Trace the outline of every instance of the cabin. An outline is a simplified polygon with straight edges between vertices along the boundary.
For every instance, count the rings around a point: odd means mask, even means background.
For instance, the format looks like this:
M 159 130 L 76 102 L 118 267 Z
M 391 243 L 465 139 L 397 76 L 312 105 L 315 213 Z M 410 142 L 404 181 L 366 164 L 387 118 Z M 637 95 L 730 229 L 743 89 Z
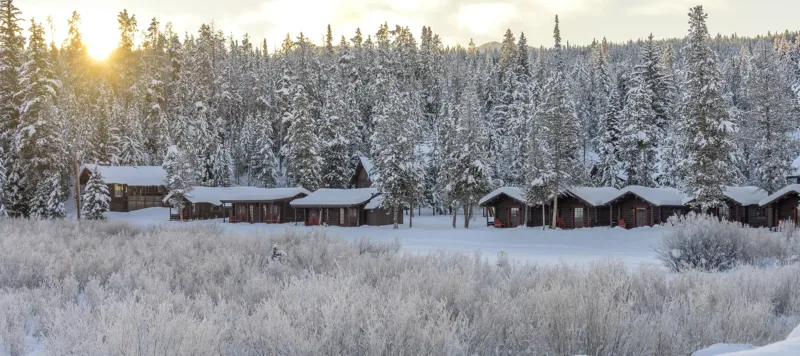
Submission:
M 563 229 L 568 229 L 605 226 L 610 227 L 615 220 L 614 212 L 608 204 L 608 201 L 616 197 L 619 193 L 618 189 L 611 187 L 576 187 L 564 190 L 558 196 L 558 205 L 557 226 Z
M 744 187 L 727 187 L 724 193 L 724 204 L 718 207 L 708 210 L 707 213 L 725 220 L 738 222 L 753 227 L 762 227 L 767 226 L 767 218 L 765 209 L 760 207 L 760 201 L 768 196 L 768 193 L 762 189 L 752 186 Z M 689 205 L 695 200 L 692 196 L 684 200 L 684 205 Z
M 350 186 L 356 188 L 371 188 L 376 180 L 376 172 L 374 171 L 374 167 L 371 160 L 366 157 L 358 157 L 357 160 L 355 173 L 351 179 Z
M 611 226 L 613 219 L 610 208 L 606 205 L 606 201 L 616 196 L 620 192 L 614 188 L 576 187 L 562 191 L 558 198 L 558 206 L 557 225 L 563 229 L 602 226 Z M 487 225 L 492 225 L 496 227 L 541 226 L 550 224 L 552 217 L 552 202 L 542 205 L 533 206 L 526 204 L 524 195 L 519 187 L 501 187 L 483 197 L 478 204 L 487 210 Z M 527 220 L 525 220 L 525 209 L 527 209 Z M 492 216 L 495 221 L 488 221 Z
M 128 212 L 151 207 L 168 207 L 163 201 L 167 193 L 165 172 L 161 166 L 106 166 L 90 164 L 81 166 L 79 177 L 80 186 L 85 186 L 89 179 L 92 171 L 97 168 L 101 174 L 103 182 L 107 184 L 110 197 L 110 211 L 121 212 Z
M 228 221 L 232 223 L 273 223 L 271 224 L 305 221 L 305 211 L 301 209 L 296 209 L 290 205 L 293 201 L 309 196 L 311 192 L 301 187 L 287 188 L 230 187 L 225 189 L 219 200 L 224 205 L 230 206 Z
M 487 194 L 479 200 L 479 206 L 486 209 L 487 225 L 501 228 L 516 227 L 529 224 L 525 220 L 525 214 L 526 200 L 520 188 L 516 187 L 501 187 Z M 537 214 L 539 221 L 541 221 L 541 207 L 536 214 L 533 208 L 529 207 L 528 215 L 529 221 L 535 219 Z
M 766 197 L 759 202 L 760 207 L 766 210 L 766 227 L 778 227 L 782 221 L 791 221 L 797 224 L 798 220 L 798 202 L 800 202 L 800 184 L 792 184 Z
M 322 188 L 303 198 L 294 200 L 289 204 L 294 208 L 303 212 L 305 226 L 311 226 L 318 225 L 356 227 L 364 225 L 378 226 L 394 224 L 394 213 L 392 209 L 383 206 L 383 198 L 375 199 L 380 196 L 376 188 L 336 189 Z M 403 214 L 401 210 L 397 215 L 399 225 L 403 223 Z
M 170 220 L 181 220 L 185 221 L 196 220 L 221 219 L 229 215 L 230 211 L 230 207 L 225 205 L 220 201 L 221 197 L 227 196 L 231 190 L 236 188 L 213 187 L 193 186 L 184 196 L 184 208 L 180 211 L 174 210 L 170 203 Z M 172 191 L 163 199 L 164 203 L 169 204 L 169 200 L 174 196 Z
M 689 209 L 683 203 L 687 198 L 684 194 L 673 188 L 652 188 L 640 186 L 629 186 L 620 190 L 618 194 L 607 202 L 611 211 L 612 219 L 616 219 L 619 226 L 626 228 L 632 228 L 657 225 L 665 221 L 670 217 L 676 214 L 686 214 Z

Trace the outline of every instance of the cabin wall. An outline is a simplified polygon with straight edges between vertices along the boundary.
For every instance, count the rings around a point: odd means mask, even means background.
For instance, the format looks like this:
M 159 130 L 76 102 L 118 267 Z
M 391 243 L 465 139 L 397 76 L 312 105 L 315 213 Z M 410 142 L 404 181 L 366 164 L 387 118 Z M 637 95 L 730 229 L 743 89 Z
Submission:
M 742 208 L 746 209 L 745 217 L 742 221 L 752 227 L 766 227 L 768 223 L 767 216 L 766 208 L 762 208 L 757 205 L 752 205 Z
M 499 201 L 495 207 L 495 220 L 500 219 L 506 227 L 515 227 L 519 226 L 523 224 L 524 216 L 524 204 L 510 198 L 506 197 L 504 199 Z M 511 220 L 510 213 L 512 208 L 516 208 L 519 214 L 516 220 L 516 223 L 512 223 Z
M 636 223 L 635 219 L 636 215 L 634 208 L 641 207 L 645 207 L 646 209 L 645 226 L 651 226 L 656 223 L 655 220 L 659 220 L 661 219 L 655 219 L 653 208 L 650 204 L 636 196 L 632 195 L 628 195 L 614 204 L 614 208 L 618 210 L 618 213 L 621 219 L 625 221 L 627 228 L 640 227 Z
M 783 198 L 776 203 L 773 204 L 774 210 L 774 218 L 773 218 L 775 222 L 773 226 L 778 226 L 780 221 L 789 220 L 796 222 L 797 216 L 798 197 L 795 193 L 794 195 L 790 195 Z
M 389 209 L 377 208 L 379 209 L 365 210 L 366 214 L 366 221 L 367 225 L 374 226 L 394 225 L 394 216 L 393 209 Z M 399 224 L 404 224 L 404 215 L 403 211 L 398 211 L 397 218 Z

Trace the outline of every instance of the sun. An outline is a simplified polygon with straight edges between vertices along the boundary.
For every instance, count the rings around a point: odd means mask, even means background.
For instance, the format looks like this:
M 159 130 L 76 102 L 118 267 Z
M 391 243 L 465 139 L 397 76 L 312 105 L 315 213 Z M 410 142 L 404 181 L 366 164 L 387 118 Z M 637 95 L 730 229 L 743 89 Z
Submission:
M 116 24 L 105 19 L 101 20 L 96 16 L 86 16 L 82 18 L 83 22 L 81 26 L 81 30 L 84 43 L 91 58 L 98 61 L 106 60 L 116 48 L 119 35 L 117 31 L 107 30 L 110 28 L 116 28 Z
M 103 61 L 107 59 L 113 51 L 115 46 L 107 46 L 88 43 L 87 46 L 87 50 L 90 57 L 95 60 L 99 61 Z

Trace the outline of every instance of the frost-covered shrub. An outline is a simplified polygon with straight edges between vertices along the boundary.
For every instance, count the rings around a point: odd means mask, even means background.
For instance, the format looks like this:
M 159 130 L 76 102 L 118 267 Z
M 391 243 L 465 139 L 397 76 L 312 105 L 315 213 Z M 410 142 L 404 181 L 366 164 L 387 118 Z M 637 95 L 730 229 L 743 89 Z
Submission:
M 52 355 L 431 355 L 684 355 L 718 342 L 764 344 L 784 339 L 800 318 L 800 265 L 778 266 L 769 270 L 747 267 L 720 274 L 693 272 L 674 274 L 654 267 L 631 271 L 618 261 L 601 261 L 585 267 L 522 264 L 504 259 L 500 266 L 481 257 L 439 252 L 426 255 L 397 253 L 397 244 L 349 243 L 317 233 L 239 236 L 203 224 L 182 224 L 178 227 L 137 228 L 130 225 L 93 222 L 9 220 L 0 225 L 0 351 L 18 355 L 37 343 Z M 278 262 L 271 259 L 274 245 L 287 253 Z
M 795 259 L 798 242 L 794 234 L 794 226 L 783 226 L 780 233 L 771 232 L 765 229 L 757 229 L 746 227 L 739 223 L 719 219 L 711 215 L 690 213 L 684 216 L 672 216 L 666 224 L 668 228 L 664 234 L 660 243 L 655 249 L 658 257 L 670 270 L 679 272 L 694 269 L 706 271 L 725 271 L 742 264 L 759 265 L 769 265 L 790 263 Z

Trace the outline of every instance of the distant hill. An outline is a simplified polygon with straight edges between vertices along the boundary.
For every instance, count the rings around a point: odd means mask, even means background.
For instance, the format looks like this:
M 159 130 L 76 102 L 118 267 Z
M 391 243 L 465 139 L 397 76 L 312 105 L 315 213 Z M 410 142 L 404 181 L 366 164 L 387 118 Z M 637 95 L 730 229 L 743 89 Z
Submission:
M 496 49 L 499 50 L 501 46 L 501 43 L 496 41 L 491 41 L 493 42 L 488 42 L 478 46 L 478 50 L 481 51 L 492 51 Z

